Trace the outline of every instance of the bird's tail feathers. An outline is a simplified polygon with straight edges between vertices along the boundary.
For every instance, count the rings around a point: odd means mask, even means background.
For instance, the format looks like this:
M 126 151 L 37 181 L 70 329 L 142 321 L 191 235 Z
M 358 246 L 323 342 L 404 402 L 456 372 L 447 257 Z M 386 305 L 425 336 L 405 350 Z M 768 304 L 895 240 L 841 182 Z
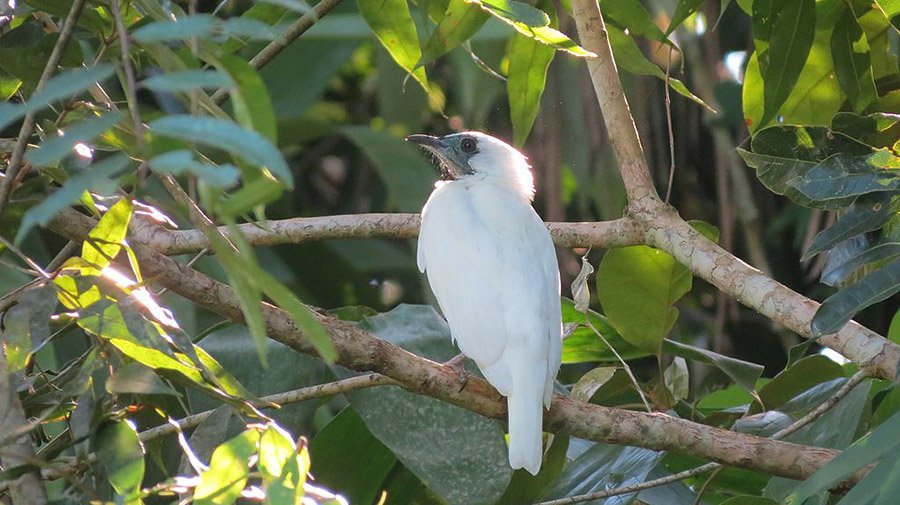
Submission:
M 542 441 L 543 396 L 544 382 L 543 374 L 536 374 L 531 370 L 518 379 L 526 379 L 513 382 L 513 390 L 508 398 L 509 442 L 509 464 L 514 469 L 523 468 L 533 475 L 537 474 L 541 466 L 543 448 Z

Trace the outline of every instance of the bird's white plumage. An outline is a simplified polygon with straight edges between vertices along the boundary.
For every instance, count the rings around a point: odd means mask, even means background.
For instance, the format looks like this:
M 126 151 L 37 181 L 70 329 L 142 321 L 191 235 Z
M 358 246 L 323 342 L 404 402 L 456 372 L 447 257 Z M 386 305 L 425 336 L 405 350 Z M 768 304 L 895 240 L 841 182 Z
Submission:
M 475 362 L 486 378 L 502 394 L 509 397 L 510 465 L 536 474 L 541 464 L 542 405 L 549 406 L 552 386 L 561 361 L 561 318 L 559 294 L 559 275 L 554 247 L 547 228 L 532 207 L 533 181 L 526 159 L 511 147 L 489 136 L 472 132 L 466 134 L 477 135 L 479 150 L 468 162 L 473 172 L 456 180 L 439 182 L 423 209 L 418 248 L 418 267 L 424 272 L 461 351 Z

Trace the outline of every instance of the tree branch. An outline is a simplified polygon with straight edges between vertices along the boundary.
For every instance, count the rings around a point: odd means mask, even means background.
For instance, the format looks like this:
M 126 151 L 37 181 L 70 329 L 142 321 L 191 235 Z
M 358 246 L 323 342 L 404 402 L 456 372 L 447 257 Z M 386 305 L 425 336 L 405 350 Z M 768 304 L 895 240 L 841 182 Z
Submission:
M 563 397 L 555 397 L 551 409 L 545 417 L 544 427 L 547 431 L 615 444 L 639 446 L 655 450 L 673 450 L 722 463 L 795 479 L 806 478 L 836 455 L 836 451 L 770 440 L 707 426 L 659 413 L 648 414 L 610 408 L 579 402 Z M 489 417 L 505 418 L 505 406 L 501 396 L 483 380 L 471 377 L 460 391 L 458 375 L 455 371 L 383 341 L 349 323 L 317 313 L 318 321 L 331 336 L 341 365 L 359 371 L 374 371 L 398 381 L 406 390 L 434 397 Z M 151 249 L 137 240 L 130 240 L 145 277 L 230 320 L 243 322 L 243 315 L 236 295 L 231 288 L 173 260 Z M 266 302 L 261 309 L 270 337 L 298 351 L 315 355 L 315 351 L 288 314 Z M 78 240 L 86 237 L 97 221 L 68 208 L 51 222 L 50 228 L 69 239 Z
M 238 226 L 248 242 L 255 246 L 267 246 L 299 243 L 317 240 L 353 238 L 415 238 L 418 234 L 420 218 L 418 214 L 356 214 L 303 218 L 295 218 L 268 221 L 266 230 L 255 223 L 242 224 Z M 641 231 L 629 218 L 605 222 L 565 223 L 547 223 L 555 243 L 559 246 L 592 246 L 605 248 L 638 244 L 641 240 Z M 131 229 L 133 238 L 166 255 L 176 255 L 196 252 L 209 247 L 208 241 L 200 230 L 168 230 L 148 220 L 135 218 L 132 222 Z M 219 231 L 227 238 L 230 234 L 227 227 L 219 227 Z

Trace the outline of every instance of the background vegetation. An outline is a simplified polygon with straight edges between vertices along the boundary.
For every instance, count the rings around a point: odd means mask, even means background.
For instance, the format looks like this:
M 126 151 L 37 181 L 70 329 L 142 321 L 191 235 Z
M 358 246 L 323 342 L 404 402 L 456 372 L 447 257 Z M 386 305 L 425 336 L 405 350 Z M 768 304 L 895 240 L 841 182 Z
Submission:
M 756 306 L 742 296 L 769 285 L 717 289 L 716 276 L 615 219 L 638 214 L 619 135 L 603 121 L 591 76 L 599 59 L 575 29 L 580 2 L 323 0 L 311 7 L 301 1 L 22 0 L 0 2 L 0 140 L 0 286 L 4 350 L 0 364 L 0 493 L 15 503 L 233 501 L 392 503 L 525 503 L 607 491 L 610 503 L 803 503 L 864 503 L 891 503 L 899 498 L 900 395 L 896 387 L 900 276 L 900 75 L 897 68 L 900 3 L 884 0 L 602 1 L 605 26 L 656 189 L 697 231 L 792 290 L 825 303 L 810 321 L 807 302 Z M 328 217 L 369 213 L 418 213 L 438 175 L 425 156 L 402 138 L 417 131 L 438 134 L 467 129 L 484 130 L 519 146 L 533 161 L 538 189 L 536 207 L 547 222 L 607 222 L 598 227 L 553 228 L 559 245 L 567 333 L 558 393 L 610 408 L 608 422 L 554 404 L 543 471 L 535 478 L 508 470 L 503 433 L 502 408 L 476 378 L 456 397 L 439 366 L 416 361 L 392 345 L 389 359 L 342 320 L 420 356 L 443 362 L 456 352 L 414 261 L 416 220 L 408 215 Z M 660 419 L 628 411 L 656 411 L 699 423 L 633 436 L 610 426 Z M 729 459 L 729 446 L 700 447 L 730 429 L 736 444 L 771 444 L 741 464 Z M 815 341 L 823 334 L 865 357 L 849 363 Z M 793 471 L 770 455 L 783 450 L 806 456 Z M 857 469 L 874 463 L 862 484 L 834 488 Z M 587 437 L 570 427 L 579 421 L 600 426 Z M 807 452 L 763 437 L 811 446 Z M 167 263 L 154 250 L 171 255 L 182 267 Z

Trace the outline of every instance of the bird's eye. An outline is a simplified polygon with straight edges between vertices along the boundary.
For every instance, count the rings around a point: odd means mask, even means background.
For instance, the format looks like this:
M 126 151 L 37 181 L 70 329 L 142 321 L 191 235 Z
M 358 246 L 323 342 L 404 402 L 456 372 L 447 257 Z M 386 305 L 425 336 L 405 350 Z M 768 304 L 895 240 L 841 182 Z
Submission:
M 460 145 L 462 150 L 467 153 L 474 153 L 476 150 L 476 141 L 471 138 L 463 138 Z

